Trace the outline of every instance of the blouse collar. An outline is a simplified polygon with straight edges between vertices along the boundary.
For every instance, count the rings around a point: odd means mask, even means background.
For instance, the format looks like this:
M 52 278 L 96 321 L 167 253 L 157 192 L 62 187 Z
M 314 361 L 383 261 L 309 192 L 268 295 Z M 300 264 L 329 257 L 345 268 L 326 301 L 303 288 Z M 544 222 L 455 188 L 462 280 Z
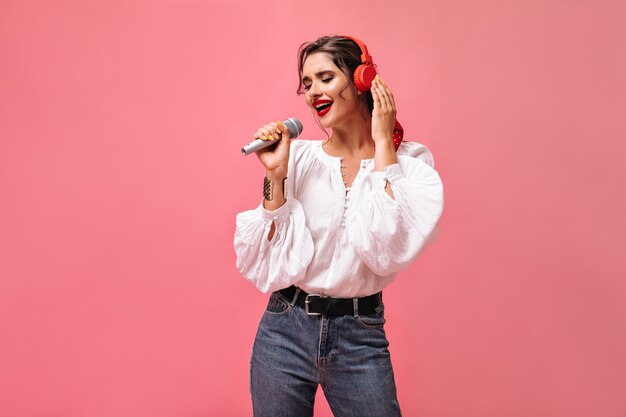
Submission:
M 316 141 L 317 151 L 318 158 L 322 161 L 328 165 L 335 167 L 340 165 L 340 163 L 343 158 L 329 155 L 323 148 L 323 140 Z M 367 166 L 372 159 L 361 159 L 361 165 Z

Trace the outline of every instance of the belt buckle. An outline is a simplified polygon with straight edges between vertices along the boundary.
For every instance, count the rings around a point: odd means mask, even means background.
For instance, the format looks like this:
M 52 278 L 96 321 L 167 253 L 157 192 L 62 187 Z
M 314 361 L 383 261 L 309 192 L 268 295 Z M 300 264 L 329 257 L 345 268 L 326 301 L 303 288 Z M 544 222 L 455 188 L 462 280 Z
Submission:
M 308 294 L 305 298 L 305 311 L 307 315 L 316 316 L 316 315 L 320 315 L 323 313 L 314 312 L 310 312 L 310 307 L 309 309 L 310 302 L 309 297 L 327 298 L 326 297 L 326 296 L 318 294 Z

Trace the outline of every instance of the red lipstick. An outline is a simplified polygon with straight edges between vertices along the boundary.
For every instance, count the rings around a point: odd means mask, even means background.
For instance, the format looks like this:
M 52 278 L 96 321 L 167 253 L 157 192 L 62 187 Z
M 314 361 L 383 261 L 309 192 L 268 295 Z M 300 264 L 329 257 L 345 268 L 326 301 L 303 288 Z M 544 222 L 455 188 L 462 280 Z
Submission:
M 321 117 L 325 115 L 329 111 L 331 106 L 332 106 L 332 100 L 317 100 L 312 103 L 312 106 L 316 109 L 318 117 Z

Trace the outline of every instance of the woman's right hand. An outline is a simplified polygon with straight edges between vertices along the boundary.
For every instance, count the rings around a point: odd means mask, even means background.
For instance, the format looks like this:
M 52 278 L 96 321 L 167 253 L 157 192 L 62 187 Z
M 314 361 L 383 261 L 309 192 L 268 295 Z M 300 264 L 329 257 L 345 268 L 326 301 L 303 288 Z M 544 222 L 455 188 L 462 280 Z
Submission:
M 260 161 L 266 169 L 268 178 L 281 179 L 287 176 L 290 145 L 290 133 L 287 127 L 280 121 L 278 122 L 271 122 L 258 129 L 252 138 L 256 139 L 269 140 L 282 139 L 276 144 L 255 152 Z

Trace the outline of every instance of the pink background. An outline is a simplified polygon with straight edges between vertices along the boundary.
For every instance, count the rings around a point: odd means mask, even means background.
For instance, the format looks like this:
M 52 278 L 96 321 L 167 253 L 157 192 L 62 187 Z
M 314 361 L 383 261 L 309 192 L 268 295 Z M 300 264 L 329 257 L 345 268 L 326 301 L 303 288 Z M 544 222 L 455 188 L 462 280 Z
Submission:
M 623 417 L 626 413 L 626 204 L 626 123 L 626 8 L 622 1 L 448 1 L 379 2 L 201 1 L 1 1 L 0 8 L 0 416 L 145 417 L 250 416 L 248 385 L 249 353 L 266 298 L 237 273 L 232 245 L 236 213 L 259 205 L 263 170 L 255 156 L 243 158 L 238 151 L 260 124 L 296 116 L 305 124 L 304 139 L 324 137 L 297 94 L 296 49 L 302 42 L 330 33 L 349 33 L 364 39 L 396 99 L 407 138 L 430 146 L 445 187 L 446 202 L 438 241 L 385 291 L 389 340 L 403 414 L 424 417 L 508 417 L 577 416 Z M 318 397 L 316 416 L 330 416 L 324 397 Z

